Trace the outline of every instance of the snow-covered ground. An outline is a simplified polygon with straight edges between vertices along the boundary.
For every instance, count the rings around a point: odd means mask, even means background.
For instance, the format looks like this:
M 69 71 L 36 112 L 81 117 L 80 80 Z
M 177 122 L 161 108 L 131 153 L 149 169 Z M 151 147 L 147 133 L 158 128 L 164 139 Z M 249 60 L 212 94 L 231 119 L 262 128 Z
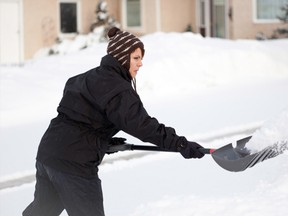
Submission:
M 233 41 L 219 39 L 205 38 L 189 33 L 156 33 L 142 37 L 146 50 L 143 65 L 137 77 L 137 89 L 149 114 L 164 123 L 175 128 L 179 135 L 185 135 L 188 139 L 197 141 L 204 146 L 217 148 L 248 135 L 253 135 L 252 139 L 247 145 L 256 151 L 277 142 L 287 142 L 288 136 L 288 40 L 260 41 L 243 40 Z M 280 216 L 286 215 L 288 211 L 288 156 L 287 152 L 273 159 L 268 160 L 240 173 L 228 172 L 219 167 L 209 155 L 200 160 L 185 160 L 177 153 L 154 153 L 124 152 L 110 155 L 106 157 L 99 173 L 103 186 L 105 210 L 107 216 L 193 216 L 223 216 L 227 215 Z M 106 50 L 107 43 L 101 43 L 84 50 L 71 52 L 66 55 L 37 58 L 20 67 L 12 66 L 0 66 L 0 73 L 0 127 L 1 131 L 0 142 L 0 188 L 8 182 L 33 176 L 36 151 L 39 141 L 49 122 L 56 114 L 56 110 L 65 83 L 68 78 L 98 65 Z M 0 189 L 0 216 L 21 215 L 22 210 L 32 201 L 35 181 L 15 187 Z M 142 144 L 139 140 L 122 133 L 118 136 L 126 136 L 131 143 Z

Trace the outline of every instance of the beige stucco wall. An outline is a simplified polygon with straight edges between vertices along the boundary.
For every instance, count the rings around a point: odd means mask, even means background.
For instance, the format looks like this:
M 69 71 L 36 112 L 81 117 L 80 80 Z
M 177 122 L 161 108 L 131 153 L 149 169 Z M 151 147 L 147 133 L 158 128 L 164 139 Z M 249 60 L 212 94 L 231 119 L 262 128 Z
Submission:
M 157 31 L 170 32 L 181 32 L 185 31 L 188 25 L 192 25 L 193 30 L 196 30 L 196 19 L 195 10 L 196 0 L 183 0 L 179 1 L 171 0 L 141 0 L 142 23 L 142 27 L 139 29 L 127 29 L 130 31 L 138 35 L 152 33 Z
M 144 34 L 156 32 L 158 27 L 157 26 L 157 8 L 156 1 L 158 0 L 142 0 L 142 9 L 143 7 L 142 14 L 142 26 L 143 24 L 142 32 L 140 33 Z
M 57 17 L 55 12 L 57 11 L 57 0 L 50 1 L 44 0 L 23 0 L 23 33 L 24 31 L 23 37 L 24 55 L 24 59 L 30 59 L 40 48 L 49 46 L 54 42 L 57 34 L 57 27 L 58 29 L 57 21 Z
M 114 17 L 121 24 L 122 24 L 121 28 L 134 34 L 139 36 L 150 33 L 155 32 L 157 29 L 157 17 L 156 1 L 158 0 L 141 0 L 141 27 L 125 27 L 125 23 L 124 25 L 123 22 L 122 18 L 124 18 L 122 13 L 123 13 L 125 1 L 123 0 L 106 0 L 108 4 L 109 15 Z
M 24 59 L 31 59 L 37 51 L 42 48 L 51 46 L 60 33 L 59 20 L 59 0 L 23 0 L 23 37 Z M 171 32 L 184 32 L 188 25 L 192 25 L 193 32 L 197 32 L 196 25 L 197 18 L 196 0 L 183 0 L 179 1 L 173 0 L 141 0 L 142 23 L 142 28 L 137 32 L 132 32 L 141 35 L 158 31 Z M 256 23 L 253 19 L 253 0 L 229 0 L 229 6 L 232 10 L 232 19 L 229 19 L 228 23 L 229 39 L 254 39 L 257 33 L 261 32 L 268 36 L 272 35 L 274 30 L 278 27 L 283 27 L 283 23 Z M 95 13 L 98 0 L 79 0 L 80 5 L 80 20 L 79 33 L 88 33 L 90 30 L 90 26 L 96 19 Z M 113 16 L 117 21 L 122 22 L 122 0 L 106 0 L 108 4 L 108 9 L 109 15 Z
M 189 24 L 193 26 L 193 29 L 195 29 L 195 1 L 193 0 L 183 0 L 179 1 L 171 0 L 161 0 L 161 27 L 162 31 L 167 32 L 172 31 L 181 32 L 185 31 L 185 30 Z
M 121 0 L 106 0 L 108 8 L 108 11 L 109 15 L 115 19 L 120 22 L 121 20 Z M 95 0 L 91 0 L 95 2 L 97 1 Z M 98 4 L 98 1 L 97 2 Z
M 230 38 L 233 39 L 255 39 L 256 34 L 260 32 L 269 37 L 273 34 L 273 31 L 279 27 L 283 28 L 283 24 L 279 22 L 279 23 L 258 23 L 253 20 L 254 9 L 253 7 L 252 0 L 245 0 L 237 1 L 239 0 L 234 0 L 230 2 L 232 3 L 231 4 L 233 16 L 233 20 L 231 21 L 230 28 Z
M 81 0 L 80 3 L 80 16 L 81 16 L 80 20 L 81 24 L 81 28 L 79 33 L 88 33 L 90 30 L 91 24 L 96 21 L 96 9 L 98 2 L 98 0 Z
M 24 40 L 24 58 L 29 59 L 33 57 L 38 50 L 44 47 L 48 47 L 52 45 L 60 34 L 59 11 L 59 0 L 23 0 L 23 22 Z M 186 29 L 189 24 L 195 29 L 195 0 L 181 0 L 181 2 L 173 0 L 141 0 L 142 14 L 142 26 L 141 30 L 135 33 L 139 35 L 161 31 L 167 32 L 171 31 L 182 32 Z M 91 24 L 96 20 L 96 15 L 95 13 L 98 0 L 79 0 L 80 5 L 80 24 L 78 27 L 79 33 L 89 33 Z M 122 0 L 107 0 L 109 15 L 113 16 L 115 19 L 121 22 L 122 4 Z M 158 1 L 160 8 L 159 17 L 157 13 L 156 1 Z
M 59 0 L 23 0 L 23 28 L 24 36 L 23 40 L 24 52 L 24 59 L 29 59 L 33 57 L 38 50 L 44 47 L 48 47 L 52 45 L 60 34 L 59 5 Z M 96 0 L 80 0 L 79 3 L 80 14 L 79 12 L 80 20 L 80 24 L 78 28 L 80 34 L 87 33 L 90 31 L 90 27 L 92 23 L 96 20 L 96 16 L 95 12 L 98 1 Z

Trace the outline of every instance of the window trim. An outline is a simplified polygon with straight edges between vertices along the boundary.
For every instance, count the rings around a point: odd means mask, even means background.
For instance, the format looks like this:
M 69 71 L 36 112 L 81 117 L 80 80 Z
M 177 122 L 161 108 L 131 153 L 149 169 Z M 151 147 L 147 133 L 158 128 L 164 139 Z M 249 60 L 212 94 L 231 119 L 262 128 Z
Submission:
M 81 1 L 79 0 L 58 0 L 58 26 L 59 36 L 62 37 L 68 38 L 70 37 L 74 37 L 80 33 L 82 29 L 81 22 Z M 61 15 L 60 4 L 62 3 L 76 3 L 76 8 L 77 18 L 76 23 L 77 21 L 77 32 L 73 33 L 65 33 L 61 32 Z
M 259 24 L 267 24 L 280 23 L 282 22 L 278 19 L 258 19 L 257 16 L 257 0 L 253 0 L 252 3 L 252 7 L 253 13 L 252 11 L 253 17 L 253 22 Z
M 141 24 L 140 26 L 130 27 L 127 25 L 127 0 L 122 0 L 122 22 L 123 28 L 129 31 L 132 31 L 139 32 L 143 31 L 144 27 L 143 22 L 144 20 L 143 13 L 144 15 L 143 10 L 143 2 L 142 0 L 138 0 L 140 1 L 140 20 Z

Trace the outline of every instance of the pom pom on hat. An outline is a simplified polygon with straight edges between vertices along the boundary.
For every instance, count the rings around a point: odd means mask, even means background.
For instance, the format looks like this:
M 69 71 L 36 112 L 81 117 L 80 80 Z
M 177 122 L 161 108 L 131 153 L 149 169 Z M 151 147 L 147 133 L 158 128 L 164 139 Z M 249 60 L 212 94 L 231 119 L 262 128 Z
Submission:
M 108 33 L 109 41 L 107 49 L 107 53 L 111 55 L 118 60 L 119 63 L 129 70 L 130 64 L 130 54 L 138 48 L 140 48 L 142 52 L 142 56 L 143 58 L 145 52 L 144 47 L 144 45 L 137 37 L 130 33 L 125 31 L 121 31 L 118 27 L 114 27 L 110 29 Z
M 109 39 L 115 36 L 118 31 L 120 31 L 120 29 L 116 27 L 114 27 L 109 30 L 107 36 L 108 34 Z

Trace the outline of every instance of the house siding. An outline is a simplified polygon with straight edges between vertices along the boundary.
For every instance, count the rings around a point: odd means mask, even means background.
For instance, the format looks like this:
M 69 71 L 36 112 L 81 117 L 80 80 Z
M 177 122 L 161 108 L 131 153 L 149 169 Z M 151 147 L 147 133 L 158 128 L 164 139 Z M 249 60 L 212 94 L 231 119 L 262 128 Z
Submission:
M 107 8 L 109 15 L 115 19 L 119 22 L 122 22 L 121 17 L 121 0 L 106 0 L 107 4 Z M 93 1 L 95 5 L 95 9 L 94 12 L 96 9 L 96 5 L 98 4 L 98 0 L 91 0 Z
M 196 12 L 195 5 L 196 1 L 194 0 L 183 0 L 179 1 L 169 0 L 161 0 L 161 25 L 162 31 L 167 32 L 173 31 L 176 32 L 184 32 L 188 25 L 192 25 L 192 29 L 196 29 L 195 20 L 196 16 Z
M 24 51 L 24 59 L 31 59 L 40 48 L 49 47 L 55 43 L 55 41 L 60 34 L 59 0 L 23 0 L 23 11 Z M 85 34 L 89 32 L 91 24 L 96 20 L 96 16 L 95 12 L 98 1 L 92 0 L 73 0 L 79 3 L 79 18 L 80 22 L 78 28 L 79 34 Z
M 82 28 L 80 32 L 78 33 L 86 33 L 90 32 L 90 28 L 92 23 L 96 21 L 96 10 L 97 2 L 99 1 L 91 0 L 82 0 L 81 3 L 80 7 L 81 25 Z
M 193 29 L 196 29 L 196 0 L 183 0 L 179 1 L 171 0 L 141 0 L 141 12 L 142 24 L 140 28 L 129 28 L 123 27 L 127 30 L 132 32 L 137 35 L 141 35 L 155 32 L 159 31 L 166 32 L 182 32 L 186 30 L 188 25 L 191 25 Z
M 23 16 L 24 46 L 24 58 L 28 59 L 32 58 L 35 53 L 41 48 L 50 46 L 54 43 L 57 35 L 57 29 L 59 28 L 57 18 L 58 20 L 57 12 L 58 10 L 57 5 L 57 1 L 37 0 L 23 0 Z
M 142 34 L 152 33 L 159 30 L 157 26 L 157 12 L 160 12 L 161 15 L 161 11 L 157 11 L 157 4 L 156 6 L 158 0 L 142 0 L 143 10 L 142 19 L 143 24 L 142 25 L 142 29 L 143 29 L 141 33 Z
M 269 22 L 265 23 L 257 23 L 254 19 L 253 14 L 254 16 L 254 11 L 255 9 L 253 5 L 253 0 L 242 0 L 240 1 L 236 0 L 232 0 L 234 1 L 230 1 L 230 6 L 232 9 L 232 18 L 230 26 L 230 39 L 255 39 L 258 33 L 262 33 L 268 37 L 271 37 L 275 29 L 285 26 L 288 27 L 288 25 L 280 22 L 270 23 Z
M 60 28 L 59 7 L 60 0 L 19 0 L 21 3 L 22 13 L 21 23 L 22 29 L 21 46 L 23 59 L 31 59 L 39 49 L 53 45 L 57 37 L 61 36 Z M 171 0 L 141 0 L 141 18 L 142 24 L 140 28 L 133 29 L 126 29 L 138 35 L 142 35 L 158 31 L 169 32 L 182 32 L 186 30 L 188 25 L 191 25 L 194 33 L 199 33 L 199 26 L 197 26 L 199 13 L 197 0 L 183 0 L 179 1 Z M 226 37 L 230 39 L 255 39 L 256 35 L 260 32 L 269 37 L 271 37 L 275 29 L 279 28 L 288 27 L 288 24 L 284 24 L 280 22 L 268 23 L 263 23 L 255 22 L 254 17 L 254 7 L 255 0 L 226 0 L 226 4 L 227 8 L 225 16 L 227 20 L 226 24 L 227 32 Z M 99 0 L 70 0 L 79 3 L 79 23 L 78 30 L 80 34 L 85 34 L 89 32 L 91 24 L 96 21 L 96 8 Z M 108 7 L 108 14 L 113 17 L 122 24 L 122 28 L 125 28 L 124 23 L 123 9 L 125 0 L 106 0 Z M 211 1 L 207 0 L 207 3 L 211 3 Z

